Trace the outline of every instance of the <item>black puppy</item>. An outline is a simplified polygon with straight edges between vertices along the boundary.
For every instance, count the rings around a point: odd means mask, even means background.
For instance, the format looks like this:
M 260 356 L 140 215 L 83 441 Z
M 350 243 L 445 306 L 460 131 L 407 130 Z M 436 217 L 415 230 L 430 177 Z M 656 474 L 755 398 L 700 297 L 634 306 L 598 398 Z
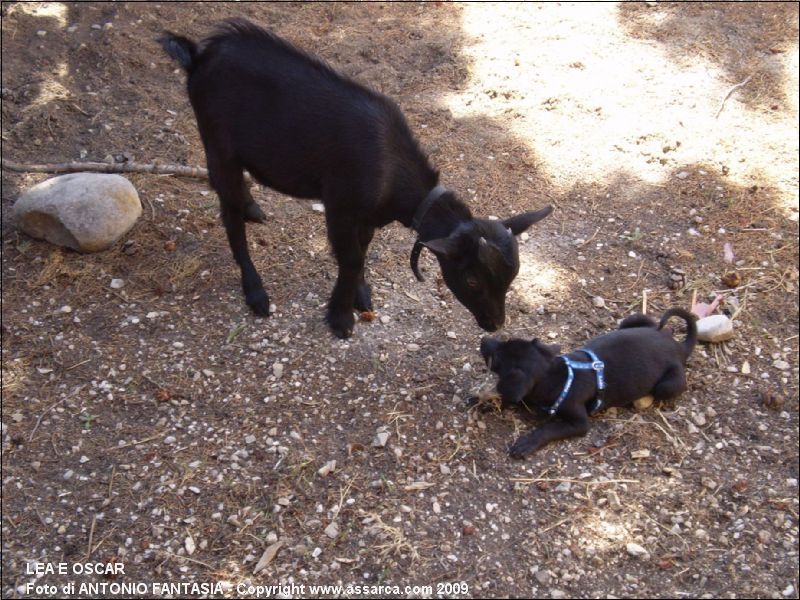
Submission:
M 521 404 L 538 409 L 554 417 L 543 425 L 520 436 L 510 449 L 511 457 L 522 458 L 555 440 L 585 435 L 589 428 L 589 416 L 598 409 L 613 406 L 629 406 L 637 399 L 649 395 L 659 401 L 677 396 L 686 389 L 684 365 L 697 342 L 696 317 L 685 310 L 673 308 L 666 311 L 659 322 L 639 313 L 623 320 L 618 330 L 593 339 L 581 349 L 559 357 L 559 347 L 544 344 L 537 339 L 530 341 L 515 339 L 504 342 L 489 338 L 482 339 L 480 351 L 489 368 L 499 376 L 497 387 L 504 407 Z M 681 343 L 674 340 L 670 331 L 662 328 L 673 315 L 685 319 L 687 328 L 686 339 Z

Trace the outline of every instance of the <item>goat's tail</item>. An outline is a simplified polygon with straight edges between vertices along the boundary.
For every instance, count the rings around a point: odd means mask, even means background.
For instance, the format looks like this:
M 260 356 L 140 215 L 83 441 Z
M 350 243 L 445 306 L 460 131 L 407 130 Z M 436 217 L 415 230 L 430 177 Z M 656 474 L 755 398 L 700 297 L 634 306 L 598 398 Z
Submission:
M 158 40 L 168 55 L 179 63 L 187 73 L 191 71 L 195 65 L 198 52 L 198 48 L 196 43 L 186 37 L 177 35 L 170 32 L 166 31 Z
M 688 358 L 693 350 L 697 342 L 697 330 L 696 321 L 697 317 L 691 313 L 683 309 L 677 308 L 671 308 L 664 313 L 659 323 L 658 328 L 660 330 L 664 327 L 669 319 L 674 316 L 679 317 L 686 321 L 687 332 L 686 337 L 683 343 L 684 353 L 684 360 Z

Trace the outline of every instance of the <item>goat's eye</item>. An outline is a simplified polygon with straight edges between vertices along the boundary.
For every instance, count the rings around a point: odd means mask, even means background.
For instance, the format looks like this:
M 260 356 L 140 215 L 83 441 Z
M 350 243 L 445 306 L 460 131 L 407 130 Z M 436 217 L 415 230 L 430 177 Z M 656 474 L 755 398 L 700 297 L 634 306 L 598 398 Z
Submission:
M 466 278 L 466 283 L 469 288 L 475 289 L 479 287 L 479 282 L 477 278 L 471 276 Z

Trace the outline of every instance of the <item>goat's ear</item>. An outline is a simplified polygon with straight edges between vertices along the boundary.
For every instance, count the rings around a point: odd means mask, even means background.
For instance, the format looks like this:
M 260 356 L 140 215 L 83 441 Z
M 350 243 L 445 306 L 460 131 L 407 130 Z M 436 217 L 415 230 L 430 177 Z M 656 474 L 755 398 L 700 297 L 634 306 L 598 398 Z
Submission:
M 445 237 L 420 243 L 438 256 L 445 257 L 451 257 L 457 254 L 458 246 L 458 241 L 450 237 Z
M 503 221 L 503 225 L 509 229 L 514 235 L 518 235 L 527 230 L 532 225 L 548 216 L 553 210 L 553 206 L 548 206 L 537 211 L 525 213 L 509 218 Z

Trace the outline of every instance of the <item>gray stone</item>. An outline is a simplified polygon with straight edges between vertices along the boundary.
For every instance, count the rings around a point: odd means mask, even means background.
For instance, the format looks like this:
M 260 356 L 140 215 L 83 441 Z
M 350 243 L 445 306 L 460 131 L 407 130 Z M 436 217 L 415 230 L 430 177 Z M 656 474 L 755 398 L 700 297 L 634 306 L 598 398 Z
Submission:
M 698 332 L 698 338 L 700 341 L 716 343 L 728 340 L 732 338 L 734 333 L 732 321 L 726 315 L 712 315 L 698 320 L 696 324 Z
M 130 229 L 141 214 L 142 207 L 136 190 L 130 182 L 122 176 L 113 174 L 77 173 L 51 178 L 35 186 L 23 194 L 13 206 L 12 215 L 20 229 L 31 236 L 82 252 L 95 252 L 107 249 Z

